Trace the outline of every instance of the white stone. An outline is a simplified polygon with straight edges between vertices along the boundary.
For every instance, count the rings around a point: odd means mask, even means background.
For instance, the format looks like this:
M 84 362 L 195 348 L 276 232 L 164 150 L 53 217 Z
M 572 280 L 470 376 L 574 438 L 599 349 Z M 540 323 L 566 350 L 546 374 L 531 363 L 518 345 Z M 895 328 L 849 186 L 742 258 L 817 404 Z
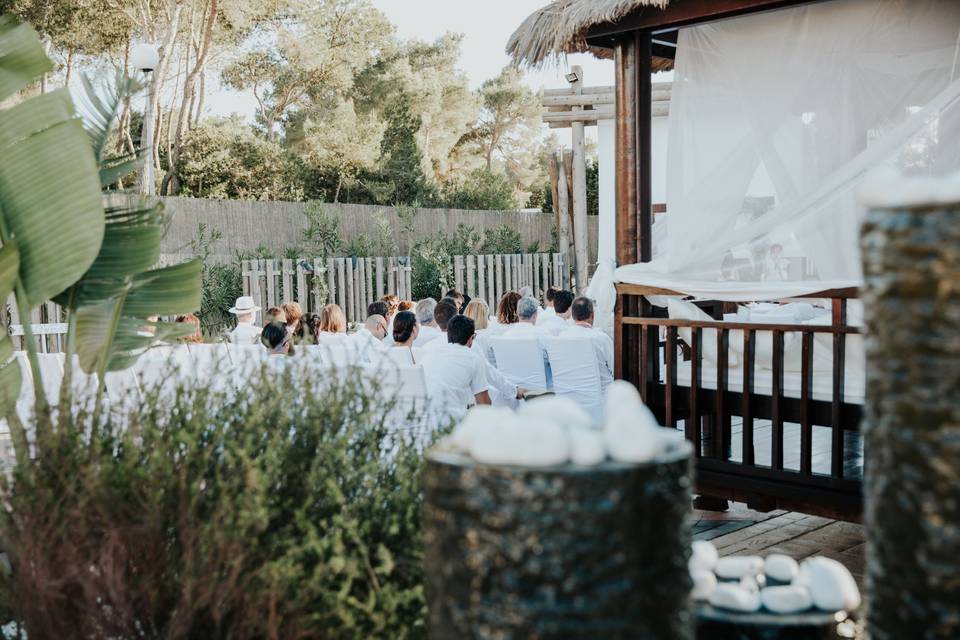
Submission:
M 763 571 L 763 559 L 758 556 L 729 556 L 718 559 L 715 569 L 718 578 L 729 580 L 738 580 L 744 576 L 749 575 L 755 576 Z
M 572 399 L 559 396 L 551 396 L 529 402 L 522 403 L 516 413 L 528 421 L 535 421 L 545 422 L 572 429 L 577 428 L 587 429 L 599 426 L 594 424 L 593 419 Z
M 752 592 L 759 592 L 761 587 L 760 583 L 757 575 L 745 575 L 740 578 L 739 583 L 740 586 L 745 589 Z M 763 576 L 759 576 L 761 580 Z
M 824 611 L 852 611 L 858 608 L 861 602 L 861 596 L 855 580 L 847 568 L 838 561 L 820 556 L 805 559 L 801 564 L 799 574 L 794 583 L 806 587 L 810 592 L 815 607 Z
M 509 419 L 501 421 L 480 433 L 475 433 L 471 436 L 469 453 L 477 462 L 494 465 L 545 466 L 564 464 L 570 460 L 570 443 L 565 429 L 558 425 L 539 422 L 529 422 L 511 414 Z
M 782 583 L 790 583 L 799 574 L 799 564 L 792 557 L 782 554 L 771 554 L 765 558 L 764 565 L 764 572 L 767 577 Z
M 688 563 L 689 569 L 692 573 L 696 571 L 713 571 L 717 563 L 719 557 L 716 547 L 709 541 L 697 540 L 692 543 L 692 551 L 690 559 Z
M 691 572 L 691 578 L 693 582 L 693 588 L 691 592 L 691 596 L 693 600 L 708 600 L 716 588 L 718 583 L 715 574 L 711 571 L 698 570 Z
M 761 604 L 768 610 L 774 613 L 783 614 L 796 613 L 808 610 L 813 606 L 813 601 L 809 591 L 804 585 L 784 585 L 767 587 L 760 591 Z
M 444 441 L 445 445 L 460 453 L 469 453 L 474 437 L 483 437 L 484 433 L 496 425 L 513 418 L 513 412 L 507 407 L 496 407 L 489 405 L 477 405 L 469 410 L 464 418 Z
M 730 610 L 744 612 L 753 612 L 759 610 L 761 603 L 759 593 L 750 591 L 745 589 L 738 584 L 728 583 L 720 583 L 715 588 L 709 598 L 709 603 L 715 607 Z
M 582 466 L 594 466 L 604 461 L 607 455 L 606 447 L 602 434 L 596 431 L 579 428 L 569 429 L 568 435 L 570 441 L 571 459 L 574 464 Z
M 608 388 L 605 403 L 607 422 L 604 429 L 604 436 L 610 457 L 621 462 L 638 463 L 650 461 L 664 450 L 664 439 L 659 433 L 664 430 L 660 428 L 650 410 L 643 404 L 637 391 L 631 384 L 624 381 L 614 381 Z

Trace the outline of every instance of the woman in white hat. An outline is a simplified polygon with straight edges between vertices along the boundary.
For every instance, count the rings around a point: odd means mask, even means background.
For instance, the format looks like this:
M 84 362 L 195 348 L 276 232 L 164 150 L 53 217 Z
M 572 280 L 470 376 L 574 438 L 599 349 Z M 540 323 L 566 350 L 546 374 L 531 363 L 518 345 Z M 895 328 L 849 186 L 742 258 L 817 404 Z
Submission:
M 237 318 L 237 326 L 229 335 L 231 343 L 236 344 L 256 344 L 261 334 L 262 328 L 254 324 L 256 312 L 260 311 L 261 308 L 255 304 L 252 296 L 242 296 L 236 299 L 235 306 L 229 309 L 229 313 L 234 314 Z

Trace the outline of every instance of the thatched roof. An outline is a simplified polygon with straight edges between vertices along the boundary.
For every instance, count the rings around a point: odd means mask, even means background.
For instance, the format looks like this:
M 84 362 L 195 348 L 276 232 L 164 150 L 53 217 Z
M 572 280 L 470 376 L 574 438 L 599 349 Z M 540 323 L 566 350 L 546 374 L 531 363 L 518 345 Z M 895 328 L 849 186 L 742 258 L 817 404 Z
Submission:
M 588 46 L 585 33 L 592 27 L 599 24 L 616 22 L 631 12 L 644 7 L 665 8 L 671 0 L 556 0 L 530 15 L 510 37 L 506 50 L 516 63 L 533 67 L 542 65 L 546 61 L 560 57 L 564 54 L 589 51 L 598 56 L 608 58 L 612 56 L 611 50 Z M 664 70 L 672 67 L 672 60 L 654 59 L 654 70 Z

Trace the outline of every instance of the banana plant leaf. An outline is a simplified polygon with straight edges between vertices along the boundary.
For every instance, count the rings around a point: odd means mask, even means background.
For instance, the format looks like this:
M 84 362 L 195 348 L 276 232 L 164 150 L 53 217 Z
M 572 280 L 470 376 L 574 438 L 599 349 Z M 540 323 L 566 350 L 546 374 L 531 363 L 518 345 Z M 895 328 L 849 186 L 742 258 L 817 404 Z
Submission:
M 0 415 L 7 415 L 15 409 L 21 385 L 21 370 L 19 364 L 13 356 L 14 350 L 13 342 L 4 329 L 0 326 Z M 11 242 L 0 248 L 0 300 L 6 300 L 13 290 L 19 266 L 19 255 L 15 244 Z
M 117 183 L 119 179 L 136 171 L 140 164 L 142 154 L 135 151 L 123 153 L 108 153 L 110 134 L 127 98 L 140 90 L 143 86 L 140 81 L 119 71 L 106 91 L 98 91 L 89 76 L 85 74 L 81 75 L 84 91 L 79 102 L 86 129 L 92 143 L 95 157 L 100 170 L 101 187 L 106 188 Z
M 12 16 L 0 15 L 0 103 L 32 83 L 39 77 L 53 70 L 53 64 L 45 54 L 35 31 L 28 24 L 18 24 Z

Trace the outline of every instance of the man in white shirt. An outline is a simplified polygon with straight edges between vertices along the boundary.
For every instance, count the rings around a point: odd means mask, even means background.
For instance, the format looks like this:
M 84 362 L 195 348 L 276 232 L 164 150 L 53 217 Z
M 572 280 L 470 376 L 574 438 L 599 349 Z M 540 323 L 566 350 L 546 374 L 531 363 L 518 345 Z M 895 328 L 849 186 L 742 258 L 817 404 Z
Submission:
M 604 332 L 593 327 L 594 315 L 594 305 L 591 299 L 584 297 L 579 297 L 574 300 L 570 310 L 574 324 L 563 332 L 563 336 L 581 336 L 590 338 L 594 346 L 600 366 L 601 385 L 605 388 L 613 379 L 614 357 L 613 340 Z
M 448 341 L 432 349 L 424 355 L 423 365 L 429 389 L 444 400 L 453 415 L 462 415 L 468 406 L 475 404 L 490 404 L 489 386 L 486 368 L 483 359 L 470 348 L 475 334 L 475 325 L 472 319 L 465 316 L 456 315 L 449 321 L 446 337 Z
M 542 316 L 538 314 L 537 327 L 553 335 L 556 335 L 565 330 L 572 324 L 569 319 L 570 317 L 570 308 L 574 300 L 574 296 L 572 292 L 564 290 L 559 290 L 554 293 L 553 298 L 553 313 L 548 315 L 545 312 Z
M 419 327 L 419 333 L 413 344 L 414 348 L 420 348 L 440 337 L 441 333 L 437 327 L 434 318 L 434 311 L 437 304 L 435 298 L 426 298 L 419 301 L 415 306 L 414 311 Z
M 353 334 L 349 338 L 356 350 L 361 360 L 371 360 L 376 353 L 381 353 L 389 347 L 382 342 L 386 334 L 387 323 L 386 319 L 380 314 L 371 314 L 365 321 L 364 326 L 359 329 Z
M 533 336 L 541 336 L 545 334 L 544 330 L 536 326 L 537 322 L 539 308 L 536 299 L 529 297 L 519 299 L 517 303 L 517 310 L 518 322 L 510 326 L 502 335 L 505 337 L 515 338 Z
M 236 344 L 256 344 L 260 337 L 262 328 L 254 324 L 255 315 L 261 308 L 255 304 L 252 296 L 240 296 L 236 301 L 234 306 L 229 309 L 229 313 L 234 314 L 237 319 L 237 326 L 228 334 L 231 343 Z
M 447 298 L 443 298 L 433 309 L 433 319 L 438 331 L 437 338 L 423 345 L 424 352 L 440 347 L 447 343 L 447 336 L 448 324 L 458 313 L 456 303 Z M 418 346 L 416 340 L 413 346 Z
M 539 314 L 538 318 L 541 319 L 555 315 L 554 304 L 554 298 L 556 294 L 560 289 L 554 286 L 549 286 L 544 293 L 544 306 Z

